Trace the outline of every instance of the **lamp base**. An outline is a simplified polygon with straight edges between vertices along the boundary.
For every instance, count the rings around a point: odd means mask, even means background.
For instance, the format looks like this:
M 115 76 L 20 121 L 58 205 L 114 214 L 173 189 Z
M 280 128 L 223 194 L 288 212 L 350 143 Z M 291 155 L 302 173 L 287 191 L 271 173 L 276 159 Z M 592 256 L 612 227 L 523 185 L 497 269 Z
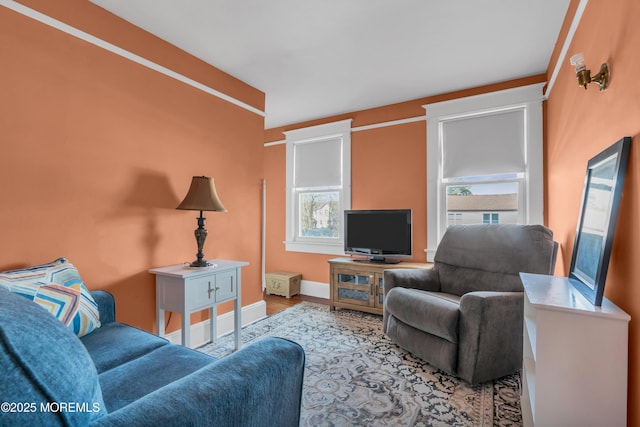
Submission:
M 191 268 L 192 267 L 209 267 L 215 265 L 207 261 L 198 259 L 200 260 L 196 260 L 189 264 Z
M 196 255 L 197 259 L 190 264 L 190 267 L 194 267 L 198 268 L 211 266 L 212 264 L 204 260 L 203 247 L 206 238 L 208 233 L 204 226 L 206 218 L 203 215 L 203 211 L 200 211 L 200 215 L 197 219 L 198 223 L 198 228 L 194 232 L 197 243 L 198 251 Z

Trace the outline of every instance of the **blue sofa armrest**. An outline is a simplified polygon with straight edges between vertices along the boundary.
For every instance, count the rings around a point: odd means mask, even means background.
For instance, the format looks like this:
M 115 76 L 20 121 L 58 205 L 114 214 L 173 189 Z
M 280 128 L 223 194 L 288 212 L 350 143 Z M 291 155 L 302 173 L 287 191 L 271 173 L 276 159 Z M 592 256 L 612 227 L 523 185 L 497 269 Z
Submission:
M 305 357 L 303 349 L 297 344 L 282 338 L 265 338 L 241 349 L 231 355 L 206 366 L 195 372 L 95 421 L 91 426 L 146 426 L 175 425 L 230 426 L 291 427 L 299 425 Z
M 112 294 L 102 290 L 95 291 L 90 291 L 91 295 L 94 299 L 98 306 L 99 313 L 100 319 L 101 324 L 115 322 L 115 300 Z

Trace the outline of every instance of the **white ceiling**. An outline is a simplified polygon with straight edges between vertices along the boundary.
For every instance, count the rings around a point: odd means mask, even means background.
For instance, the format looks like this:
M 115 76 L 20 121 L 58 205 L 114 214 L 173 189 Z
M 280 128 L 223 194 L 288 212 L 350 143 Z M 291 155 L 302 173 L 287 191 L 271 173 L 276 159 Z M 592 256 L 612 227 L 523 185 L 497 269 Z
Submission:
M 546 69 L 570 0 L 220 0 L 90 0 L 102 7 L 266 93 L 266 128 L 304 121 L 542 73 Z

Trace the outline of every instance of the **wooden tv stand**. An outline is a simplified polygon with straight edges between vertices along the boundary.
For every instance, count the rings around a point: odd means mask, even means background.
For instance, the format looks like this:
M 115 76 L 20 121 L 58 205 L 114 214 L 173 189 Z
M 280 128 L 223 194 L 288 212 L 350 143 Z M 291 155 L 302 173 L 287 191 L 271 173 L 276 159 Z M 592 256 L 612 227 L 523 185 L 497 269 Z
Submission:
M 362 311 L 382 315 L 384 298 L 383 273 L 385 269 L 410 268 L 431 268 L 434 264 L 426 263 L 402 262 L 395 264 L 388 264 L 356 261 L 352 258 L 336 258 L 330 260 L 330 310 L 334 311 L 336 307 Z

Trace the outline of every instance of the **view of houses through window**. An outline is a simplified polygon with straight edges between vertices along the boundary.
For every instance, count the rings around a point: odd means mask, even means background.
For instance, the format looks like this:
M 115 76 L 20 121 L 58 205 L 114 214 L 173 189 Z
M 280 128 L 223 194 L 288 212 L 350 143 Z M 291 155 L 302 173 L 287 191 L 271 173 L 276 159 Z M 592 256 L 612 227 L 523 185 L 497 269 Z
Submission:
M 520 178 L 518 173 L 488 177 L 469 177 L 456 179 L 446 185 L 447 199 L 447 225 L 456 224 L 488 224 L 517 223 L 521 222 L 519 198 Z
M 338 191 L 327 191 L 321 192 L 316 191 L 312 192 L 303 192 L 299 193 L 299 231 L 298 235 L 301 237 L 326 237 L 335 238 L 340 237 L 339 222 L 339 215 L 341 214 L 340 203 L 339 204 L 340 195 Z

